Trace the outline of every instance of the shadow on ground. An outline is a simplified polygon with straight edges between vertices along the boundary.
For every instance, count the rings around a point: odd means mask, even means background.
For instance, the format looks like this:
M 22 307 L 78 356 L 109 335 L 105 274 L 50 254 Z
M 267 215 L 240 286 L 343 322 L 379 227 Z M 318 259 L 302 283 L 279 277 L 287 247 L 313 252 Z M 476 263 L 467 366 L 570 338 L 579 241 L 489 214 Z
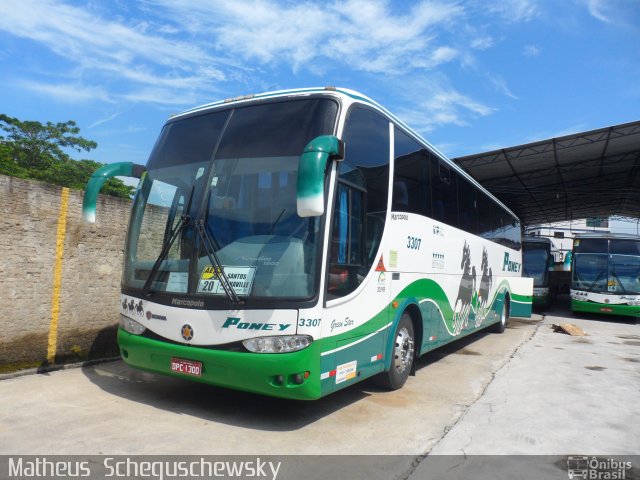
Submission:
M 353 404 L 360 402 L 373 395 L 394 395 L 377 386 L 373 379 L 368 379 L 315 401 L 300 401 L 275 398 L 227 389 L 133 369 L 121 361 L 83 367 L 83 373 L 90 381 L 109 394 L 134 402 L 181 415 L 189 415 L 213 422 L 268 431 L 291 431 L 300 429 Z M 480 355 L 468 346 L 491 333 L 485 330 L 470 335 L 426 354 L 418 359 L 415 366 L 416 373 L 451 354 Z M 511 319 L 507 328 L 516 329 L 532 322 Z

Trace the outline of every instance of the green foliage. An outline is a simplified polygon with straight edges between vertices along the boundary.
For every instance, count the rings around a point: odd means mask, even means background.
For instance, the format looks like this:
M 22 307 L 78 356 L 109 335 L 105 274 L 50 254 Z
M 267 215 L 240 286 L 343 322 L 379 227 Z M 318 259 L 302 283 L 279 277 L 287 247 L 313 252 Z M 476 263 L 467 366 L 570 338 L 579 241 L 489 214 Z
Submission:
M 0 173 L 20 178 L 29 178 L 29 171 L 23 167 L 17 162 L 13 159 L 12 152 L 8 145 L 4 143 L 0 143 Z
M 86 159 L 77 161 L 75 160 L 67 159 L 53 161 L 50 166 L 43 170 L 34 172 L 32 178 L 33 178 L 53 184 L 68 187 L 74 189 L 83 190 L 92 174 L 104 164 Z M 134 187 L 127 186 L 120 180 L 116 178 L 110 178 L 105 183 L 100 193 L 123 198 L 130 198 L 134 191 Z
M 45 124 L 35 121 L 23 121 L 0 113 L 0 130 L 5 134 L 0 135 L 0 173 L 21 178 L 31 178 L 74 189 L 84 189 L 89 177 L 104 164 L 90 160 L 74 160 L 63 150 L 89 151 L 97 147 L 97 143 L 79 136 L 79 129 L 74 121 L 53 124 L 49 121 Z M 130 198 L 135 188 L 127 186 L 119 179 L 111 178 L 105 183 L 102 193 L 123 198 Z

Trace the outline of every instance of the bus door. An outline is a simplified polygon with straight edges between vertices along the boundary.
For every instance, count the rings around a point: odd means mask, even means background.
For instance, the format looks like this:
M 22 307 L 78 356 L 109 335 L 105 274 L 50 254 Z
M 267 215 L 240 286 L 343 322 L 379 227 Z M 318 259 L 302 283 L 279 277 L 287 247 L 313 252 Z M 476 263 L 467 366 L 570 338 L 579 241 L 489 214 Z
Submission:
M 366 240 L 366 231 L 372 239 L 375 235 L 370 230 L 375 229 L 376 217 L 366 214 L 365 201 L 365 192 L 357 186 L 338 182 L 329 250 L 329 263 L 326 295 L 328 299 L 323 320 L 323 337 L 330 339 L 330 357 L 333 368 L 330 372 L 335 378 L 331 383 L 334 390 L 348 385 L 350 380 L 365 378 L 382 370 L 384 348 L 387 333 L 390 275 L 378 267 L 375 271 L 368 258 L 371 250 L 377 250 L 377 246 Z M 328 365 L 327 359 L 323 359 L 323 364 Z

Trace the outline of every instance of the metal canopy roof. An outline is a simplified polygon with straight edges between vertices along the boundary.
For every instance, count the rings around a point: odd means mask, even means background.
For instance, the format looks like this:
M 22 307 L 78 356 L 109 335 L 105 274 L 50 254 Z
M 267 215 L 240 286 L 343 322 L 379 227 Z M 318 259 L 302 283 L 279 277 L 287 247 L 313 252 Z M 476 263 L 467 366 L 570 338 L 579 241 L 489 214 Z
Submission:
M 524 224 L 531 225 L 597 216 L 613 216 L 640 217 L 640 121 L 600 129 L 498 150 L 456 158 L 454 161 L 516 213 Z

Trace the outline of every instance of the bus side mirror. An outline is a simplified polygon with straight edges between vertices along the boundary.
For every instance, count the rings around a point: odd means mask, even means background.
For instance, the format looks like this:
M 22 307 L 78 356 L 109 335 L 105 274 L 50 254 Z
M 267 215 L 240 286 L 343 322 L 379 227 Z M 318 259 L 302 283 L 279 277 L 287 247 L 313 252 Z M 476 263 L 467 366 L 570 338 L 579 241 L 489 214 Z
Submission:
M 324 212 L 324 184 L 325 168 L 328 161 L 333 159 L 344 160 L 344 142 L 332 135 L 324 135 L 317 137 L 307 144 L 300 158 L 297 181 L 297 213 L 301 217 L 321 216 Z
M 83 200 L 83 218 L 86 222 L 95 223 L 96 213 L 96 205 L 98 194 L 105 182 L 110 178 L 116 176 L 126 176 L 136 178 L 141 178 L 146 170 L 146 166 L 135 164 L 131 162 L 119 162 L 105 165 L 94 172 L 87 183 Z
M 567 252 L 565 258 L 563 265 L 563 271 L 571 271 L 571 266 L 572 262 L 573 254 L 572 252 Z

